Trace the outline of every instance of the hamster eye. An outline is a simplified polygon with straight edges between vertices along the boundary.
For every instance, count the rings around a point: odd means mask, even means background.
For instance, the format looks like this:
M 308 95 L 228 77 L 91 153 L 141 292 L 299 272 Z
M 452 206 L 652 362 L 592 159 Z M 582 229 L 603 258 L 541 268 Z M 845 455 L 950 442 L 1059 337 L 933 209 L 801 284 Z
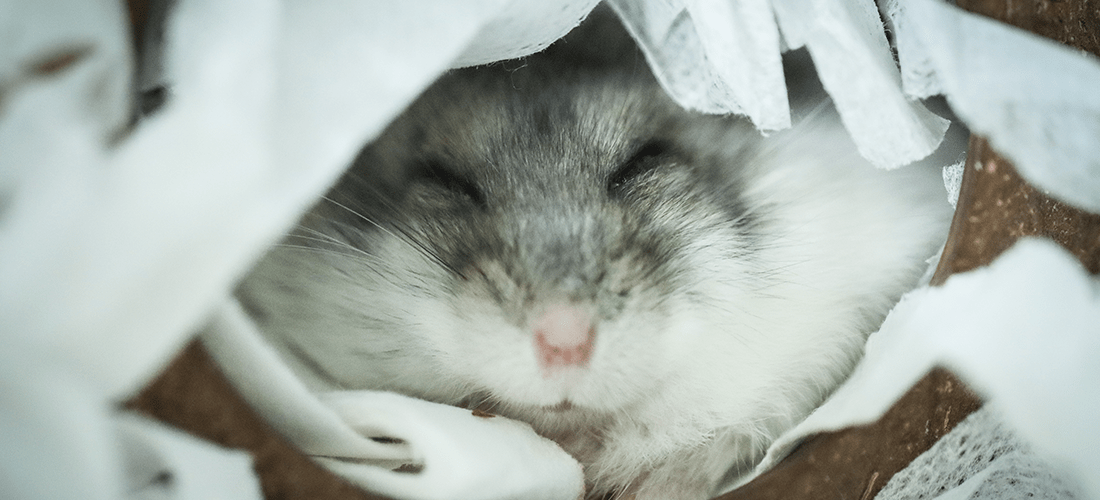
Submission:
M 634 154 L 609 176 L 607 183 L 607 191 L 612 194 L 618 194 L 629 184 L 642 175 L 653 170 L 660 165 L 660 158 L 668 154 L 670 147 L 666 142 L 658 140 L 650 140 L 642 145 Z
M 435 185 L 467 199 L 474 204 L 483 208 L 487 206 L 486 197 L 473 180 L 448 168 L 441 162 L 437 160 L 427 160 L 420 164 L 417 174 L 418 179 L 425 183 Z

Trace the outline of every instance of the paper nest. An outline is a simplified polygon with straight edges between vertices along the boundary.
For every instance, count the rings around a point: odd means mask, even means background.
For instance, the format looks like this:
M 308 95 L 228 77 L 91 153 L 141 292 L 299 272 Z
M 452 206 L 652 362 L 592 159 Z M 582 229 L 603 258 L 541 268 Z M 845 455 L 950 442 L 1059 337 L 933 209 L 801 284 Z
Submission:
M 400 498 L 575 498 L 582 487 L 578 464 L 520 424 L 388 394 L 335 394 L 319 399 L 297 384 L 227 297 L 233 282 L 337 176 L 352 154 L 446 68 L 512 58 L 540 50 L 579 23 L 595 1 L 499 0 L 372 2 L 341 0 L 314 2 L 179 0 L 171 14 L 161 77 L 173 83 L 167 108 L 125 135 L 129 105 L 130 50 L 124 14 L 116 1 L 0 0 L 0 261 L 0 319 L 7 348 L 0 350 L 0 451 L 2 470 L 34 473 L 0 475 L 0 490 L 18 498 L 119 498 L 135 478 L 133 463 L 160 464 L 178 473 L 173 498 L 259 498 L 247 459 L 114 410 L 114 403 L 140 388 L 213 313 L 215 320 L 205 339 L 235 382 L 259 376 L 280 390 L 245 396 L 306 453 L 336 457 L 421 461 L 426 473 L 398 475 L 382 468 L 331 460 L 332 470 L 378 491 Z M 964 122 L 1016 162 L 1025 178 L 1053 195 L 1087 210 L 1100 211 L 1100 64 L 1093 58 L 932 0 L 884 1 L 880 6 L 896 37 L 901 68 L 896 67 L 875 5 L 868 0 L 610 1 L 638 42 L 666 91 L 688 109 L 746 115 L 765 132 L 790 126 L 780 63 L 780 51 L 806 46 L 862 155 L 883 168 L 896 168 L 928 155 L 940 141 L 948 123 L 926 110 L 918 98 L 943 93 Z M 1062 473 L 1081 481 L 1083 495 L 1100 499 L 1100 432 L 1091 420 L 1099 413 L 1100 306 L 1096 283 L 1065 254 L 1048 244 L 1028 241 L 985 270 L 952 279 L 943 289 L 915 291 L 901 303 L 869 344 L 867 359 L 835 397 L 770 450 L 764 468 L 807 433 L 872 420 L 932 364 L 945 363 L 982 391 L 997 413 L 991 422 L 1003 421 Z M 372 442 L 352 429 L 377 428 L 409 442 L 401 449 Z M 997 473 L 990 469 L 940 498 L 967 497 Z

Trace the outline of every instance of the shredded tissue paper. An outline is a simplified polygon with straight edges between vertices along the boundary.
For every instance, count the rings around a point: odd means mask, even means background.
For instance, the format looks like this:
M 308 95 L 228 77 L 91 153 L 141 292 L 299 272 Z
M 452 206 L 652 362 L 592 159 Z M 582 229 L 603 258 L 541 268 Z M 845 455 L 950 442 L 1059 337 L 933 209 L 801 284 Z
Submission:
M 377 492 L 403 499 L 575 499 L 584 487 L 579 464 L 522 424 L 390 394 L 366 392 L 311 394 L 279 361 L 229 294 L 234 281 L 332 183 L 355 152 L 445 69 L 517 57 L 540 50 L 581 22 L 597 0 L 424 0 L 399 2 L 251 0 L 177 0 L 169 12 L 158 76 L 171 84 L 171 97 L 161 111 L 130 130 L 132 56 L 124 7 L 111 0 L 0 0 L 0 336 L 0 491 L 6 499 L 89 498 L 254 499 L 261 495 L 247 455 L 196 440 L 117 407 L 147 382 L 196 331 L 245 398 L 284 435 L 336 473 Z M 882 168 L 897 168 L 930 154 L 942 139 L 948 122 L 925 109 L 919 98 L 942 93 L 960 117 L 1016 162 L 1023 176 L 1070 204 L 1100 212 L 1100 62 L 1076 51 L 965 12 L 937 0 L 802 0 L 610 0 L 668 93 L 687 109 L 746 115 L 765 133 L 791 125 L 779 54 L 805 46 L 863 156 Z M 988 268 L 955 277 L 941 288 L 913 290 L 868 343 L 866 360 L 832 399 L 772 447 L 754 474 L 777 462 L 806 434 L 874 420 L 932 365 L 945 364 L 979 390 L 990 403 L 890 482 L 879 498 L 1004 498 L 1006 484 L 1026 478 L 1037 497 L 1100 498 L 1100 429 L 1092 421 L 1100 412 L 1100 297 L 1096 281 L 1063 251 L 1049 243 L 1025 240 Z M 425 465 L 420 474 L 398 474 L 376 465 L 412 460 Z M 363 436 L 366 430 L 400 438 L 404 444 L 381 444 Z M 901 69 L 896 65 L 881 20 L 885 17 L 894 35 Z

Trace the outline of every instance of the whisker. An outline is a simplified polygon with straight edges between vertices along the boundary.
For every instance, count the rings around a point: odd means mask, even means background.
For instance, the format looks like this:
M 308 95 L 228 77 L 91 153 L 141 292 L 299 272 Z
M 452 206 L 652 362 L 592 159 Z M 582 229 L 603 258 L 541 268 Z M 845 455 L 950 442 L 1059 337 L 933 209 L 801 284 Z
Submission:
M 329 249 L 306 245 L 297 245 L 285 243 L 278 243 L 273 246 L 283 249 L 307 252 L 311 252 L 319 254 L 336 256 L 346 258 L 350 258 L 359 261 L 368 266 L 373 267 L 381 262 L 369 254 L 362 254 L 343 252 L 333 249 Z M 373 260 L 365 258 L 364 256 L 373 258 Z
M 312 241 L 335 247 L 335 249 L 345 249 L 350 251 L 354 254 L 378 261 L 378 257 L 345 241 L 339 239 L 319 232 L 313 231 L 323 237 L 316 237 L 294 234 L 288 238 L 308 241 Z M 323 249 L 317 245 L 316 249 Z M 333 250 L 331 247 L 327 250 Z
M 338 202 L 325 195 L 322 199 L 331 203 L 370 224 L 392 237 L 404 242 L 445 269 L 455 274 L 464 279 L 468 279 L 465 275 L 444 260 L 438 254 L 422 243 L 405 229 L 395 225 L 394 228 L 400 235 L 396 234 L 386 227 L 357 211 L 350 208 L 345 205 Z
M 357 211 L 350 208 L 326 195 L 322 197 L 322 199 L 344 210 L 370 224 L 394 238 L 398 238 L 398 236 L 382 225 L 370 218 Z
M 319 238 L 322 238 L 333 243 L 342 243 L 347 244 L 348 242 L 335 236 L 313 228 L 305 225 L 300 224 L 295 228 L 299 231 L 311 234 Z

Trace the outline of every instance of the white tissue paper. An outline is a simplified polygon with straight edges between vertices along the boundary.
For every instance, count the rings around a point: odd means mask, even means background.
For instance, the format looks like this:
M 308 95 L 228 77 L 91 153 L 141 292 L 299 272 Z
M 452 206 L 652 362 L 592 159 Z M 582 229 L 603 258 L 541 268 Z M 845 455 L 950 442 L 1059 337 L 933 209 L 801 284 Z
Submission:
M 580 22 L 595 1 L 429 0 L 398 2 L 251 0 L 179 0 L 170 11 L 161 76 L 171 90 L 166 106 L 129 132 L 129 36 L 121 4 L 106 0 L 0 1 L 0 320 L 6 348 L 0 352 L 0 492 L 18 498 L 256 498 L 259 490 L 242 454 L 187 439 L 118 411 L 115 406 L 147 382 L 201 324 L 215 317 L 203 338 L 235 384 L 280 432 L 338 473 L 369 488 L 400 498 L 576 498 L 583 487 L 577 462 L 521 424 L 389 394 L 367 393 L 309 394 L 264 345 L 229 294 L 235 280 L 334 181 L 351 156 L 445 69 L 522 56 L 543 48 Z M 943 89 L 961 115 L 1014 157 L 1023 172 L 1057 195 L 1091 208 L 1100 195 L 1088 122 L 1074 135 L 1074 120 L 1095 116 L 1095 98 L 1079 91 L 1096 83 L 1094 61 L 1014 33 L 1005 38 L 1037 65 L 1026 74 L 1065 92 L 1054 96 L 1018 82 L 984 95 L 979 72 L 999 69 L 963 58 L 1005 58 L 1008 50 L 975 38 L 998 31 L 930 0 L 912 1 L 909 12 L 887 3 L 902 54 L 900 77 L 871 1 L 821 0 L 616 0 L 612 2 L 669 94 L 686 108 L 746 114 L 762 131 L 785 128 L 790 122 L 778 53 L 786 48 L 807 47 L 860 150 L 880 167 L 897 167 L 932 152 L 947 125 L 913 99 Z M 994 398 L 1021 437 L 1075 475 L 1097 463 L 1087 452 L 1100 444 L 1079 419 L 1096 413 L 1094 398 L 1071 398 L 1094 373 L 1081 364 L 1056 362 L 1063 348 L 1084 356 L 1091 347 L 1071 334 L 1096 317 L 1079 272 L 1052 265 L 1077 288 L 1053 287 L 1015 311 L 1060 308 L 1072 324 L 1049 324 L 1064 335 L 1055 347 L 1029 336 L 1032 358 L 1017 360 L 1018 352 L 986 348 L 984 359 L 972 355 L 944 358 Z M 859 376 L 833 400 L 873 409 L 849 414 L 824 408 L 798 430 L 869 420 L 920 375 L 926 356 L 871 381 L 882 390 L 861 393 Z M 953 284 L 952 292 L 918 292 L 896 312 L 918 328 L 976 325 L 929 306 L 913 311 L 918 297 L 948 295 L 961 302 L 996 291 Z M 909 335 L 918 352 L 961 352 L 983 346 L 960 337 Z M 1057 133 L 1055 148 L 1020 139 L 1033 119 Z M 1049 265 L 1049 250 L 1024 250 L 1010 262 L 1024 269 Z M 973 338 L 1013 345 L 1020 327 Z M 382 465 L 412 461 L 424 467 L 420 473 L 394 473 Z M 773 464 L 798 433 L 777 444 L 766 460 Z M 998 371 L 1008 359 L 1021 364 L 1012 379 Z M 401 438 L 405 446 L 375 442 L 378 435 Z M 1014 110 L 1021 119 L 994 126 Z M 1028 401 L 1042 401 L 1043 408 L 1027 413 Z M 970 55 L 948 49 L 966 44 Z
M 627 29 L 637 41 L 663 87 L 685 108 L 711 113 L 747 115 L 761 130 L 778 130 L 790 127 L 790 116 L 781 63 L 779 34 L 769 2 L 765 0 L 733 2 L 670 1 L 664 2 L 640 2 L 628 0 L 616 0 L 609 3 L 623 20 Z
M 1082 485 L 1087 498 L 1100 498 L 1100 456 L 1093 452 L 1100 447 L 1100 429 L 1095 424 L 1095 416 L 1100 414 L 1100 400 L 1093 389 L 1100 385 L 1100 366 L 1095 361 L 1100 354 L 1100 285 L 1071 254 L 1048 240 L 1023 239 L 987 268 L 953 276 L 941 287 L 921 288 L 906 295 L 867 344 L 865 356 L 849 380 L 820 408 L 773 444 L 757 471 L 766 471 L 808 435 L 873 422 L 935 365 L 945 366 L 961 376 L 988 401 L 993 422 L 1003 419 L 1022 438 L 1059 470 L 1052 488 L 1060 488 L 1063 480 Z M 938 467 L 939 474 L 956 468 L 945 452 L 941 460 L 924 459 L 920 467 Z M 996 432 L 991 427 L 974 432 Z M 883 500 L 907 497 L 879 496 Z M 949 489 L 958 484 L 939 484 Z
M 1073 500 L 1087 498 L 1080 489 L 1078 484 L 1037 453 L 1005 423 L 996 410 L 990 406 L 985 406 L 967 417 L 954 429 L 908 466 L 890 479 L 876 497 L 881 500 L 893 499 L 996 500 L 1024 499 L 1045 500 Z
M 942 173 L 944 184 L 947 194 L 947 200 L 953 207 L 957 207 L 958 198 L 961 190 L 962 180 L 965 165 L 965 161 L 961 161 L 943 167 Z
M 157 422 L 128 413 L 114 418 L 123 454 L 127 496 L 134 500 L 203 499 L 259 500 L 263 498 L 259 486 L 252 476 L 252 457 L 243 451 L 223 449 Z
M 320 399 L 305 387 L 264 340 L 236 301 L 230 300 L 218 313 L 202 338 L 208 351 L 252 407 L 302 451 L 315 456 L 332 471 L 375 492 L 402 499 L 478 499 L 519 498 L 536 500 L 575 499 L 584 488 L 581 466 L 555 444 L 536 435 L 527 425 L 501 417 L 487 418 L 472 415 L 471 411 L 388 393 L 364 391 L 336 392 L 320 395 Z M 423 470 L 417 474 L 391 471 L 402 464 L 415 464 Z M 396 438 L 408 444 L 383 444 L 369 437 Z
M 880 168 L 895 168 L 923 158 L 936 149 L 949 125 L 948 121 L 930 112 L 920 102 L 909 99 L 900 92 L 900 77 L 892 56 L 873 0 L 788 0 L 774 2 L 775 13 L 788 47 L 795 48 L 805 46 L 810 53 L 823 85 L 832 98 L 845 126 L 850 133 L 861 155 Z
M 1010 159 L 1026 179 L 1065 202 L 1095 213 L 1100 213 L 1100 94 L 1100 60 L 1093 56 L 1038 36 L 956 8 L 938 0 L 884 0 L 882 9 L 895 28 L 904 89 L 917 98 L 943 92 L 953 109 L 975 133 L 987 136 L 994 147 Z

